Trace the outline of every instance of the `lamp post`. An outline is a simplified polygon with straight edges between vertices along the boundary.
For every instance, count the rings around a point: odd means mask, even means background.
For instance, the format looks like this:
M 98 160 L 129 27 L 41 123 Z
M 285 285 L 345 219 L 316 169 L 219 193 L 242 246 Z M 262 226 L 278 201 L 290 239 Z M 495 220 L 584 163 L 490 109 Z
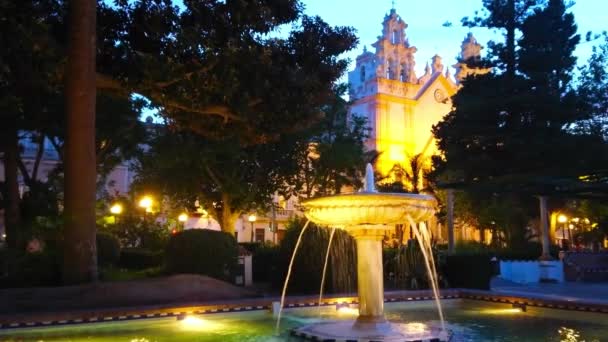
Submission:
M 560 214 L 558 217 L 558 222 L 564 224 L 562 230 L 562 250 L 566 249 L 565 248 L 565 231 L 567 227 L 566 228 L 566 223 L 568 220 L 567 216 Z
M 118 216 L 122 213 L 123 209 L 122 205 L 120 203 L 116 203 L 112 205 L 110 209 L 110 213 L 113 215 L 114 219 L 114 223 L 118 223 Z
M 186 213 L 181 213 L 178 217 L 178 222 L 180 222 L 181 227 L 182 231 L 185 227 L 185 224 L 187 221 L 189 217 L 188 216 Z
M 251 214 L 250 216 L 249 214 L 248 221 L 250 222 L 251 226 L 251 242 L 254 242 L 254 223 L 256 222 L 257 218 L 255 214 Z
M 144 209 L 144 219 L 146 219 L 149 212 L 151 212 L 151 209 L 153 202 L 152 198 L 149 196 L 145 196 L 140 199 L 139 203 L 138 203 L 140 207 Z

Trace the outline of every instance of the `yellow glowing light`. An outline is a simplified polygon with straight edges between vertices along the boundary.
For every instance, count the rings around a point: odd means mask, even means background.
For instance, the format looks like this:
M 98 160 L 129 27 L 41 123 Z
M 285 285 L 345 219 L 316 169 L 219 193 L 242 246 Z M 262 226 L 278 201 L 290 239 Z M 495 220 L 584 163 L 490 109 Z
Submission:
M 152 198 L 148 196 L 144 196 L 139 202 L 139 206 L 143 208 L 149 209 L 152 205 Z
M 210 331 L 222 329 L 224 326 L 222 323 L 193 316 L 187 316 L 178 322 L 183 330 L 196 331 Z
M 178 216 L 178 221 L 181 222 L 186 222 L 188 219 L 188 215 L 185 213 L 183 213 Z
M 359 310 L 357 308 L 347 307 L 341 307 L 337 309 L 338 314 L 343 315 L 355 316 L 359 314 Z
M 254 222 L 258 219 L 257 218 L 255 214 L 251 214 L 250 216 L 249 214 L 248 221 L 250 222 Z
M 568 219 L 567 216 L 566 216 L 562 214 L 561 213 L 558 217 L 558 222 L 563 223 L 567 222 Z
M 587 218 L 584 218 L 583 220 L 585 224 L 589 224 L 590 222 L 591 221 Z
M 577 223 L 581 220 L 577 217 L 576 217 L 571 220 L 576 223 Z
M 122 205 L 118 203 L 115 204 L 110 207 L 110 212 L 115 215 L 118 215 L 122 213 L 123 209 Z
M 482 315 L 483 314 L 498 315 L 510 315 L 515 314 L 522 313 L 522 310 L 519 308 L 504 308 L 500 309 L 485 309 L 481 310 Z

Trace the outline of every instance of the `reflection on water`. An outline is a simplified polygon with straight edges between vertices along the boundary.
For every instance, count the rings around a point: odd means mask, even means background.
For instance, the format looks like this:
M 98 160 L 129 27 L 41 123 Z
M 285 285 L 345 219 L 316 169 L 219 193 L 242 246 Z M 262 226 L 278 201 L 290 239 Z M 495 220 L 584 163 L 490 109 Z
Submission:
M 125 322 L 103 322 L 90 324 L 10 330 L 0 330 L 0 341 L 47 342 L 100 342 L 119 341 L 142 342 L 277 342 L 281 341 L 302 342 L 288 337 L 288 329 L 314 323 L 319 321 L 319 312 L 317 307 L 286 309 L 280 336 L 274 336 L 274 320 L 269 312 L 260 311 L 243 313 L 203 315 L 190 315 L 181 320 L 175 318 L 149 319 Z M 465 342 L 483 342 L 487 341 L 504 342 L 591 342 L 608 341 L 608 315 L 540 309 L 530 307 L 524 312 L 505 304 L 495 304 L 473 301 L 447 300 L 442 302 L 449 318 L 445 327 L 453 333 L 452 341 Z M 437 313 L 432 302 L 410 302 L 408 303 L 387 303 L 385 307 L 389 321 L 406 323 L 408 331 L 424 331 L 427 326 L 438 326 Z M 336 306 L 324 306 L 321 319 L 345 320 L 352 319 L 356 314 L 356 307 L 343 307 L 336 311 Z
M 595 339 L 587 341 L 583 339 L 581 339 L 581 335 L 580 334 L 577 330 L 570 328 L 565 327 L 561 327 L 557 330 L 560 336 L 560 342 L 598 342 L 601 340 Z

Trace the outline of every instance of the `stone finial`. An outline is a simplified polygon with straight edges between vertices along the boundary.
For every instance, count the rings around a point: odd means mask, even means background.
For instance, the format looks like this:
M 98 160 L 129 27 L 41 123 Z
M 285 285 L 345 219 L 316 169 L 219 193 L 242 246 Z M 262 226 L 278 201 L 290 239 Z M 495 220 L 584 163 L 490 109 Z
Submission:
M 431 69 L 428 62 L 427 61 L 425 68 L 425 75 L 430 75 L 431 71 Z
M 442 72 L 444 68 L 444 66 L 442 63 L 442 58 L 438 55 L 436 54 L 432 59 L 432 72 L 434 73 L 438 72 Z
M 465 62 L 469 60 L 469 59 L 473 59 L 477 60 L 481 58 L 481 45 L 477 41 L 472 32 L 469 32 L 466 37 L 463 41 L 461 45 L 460 61 Z

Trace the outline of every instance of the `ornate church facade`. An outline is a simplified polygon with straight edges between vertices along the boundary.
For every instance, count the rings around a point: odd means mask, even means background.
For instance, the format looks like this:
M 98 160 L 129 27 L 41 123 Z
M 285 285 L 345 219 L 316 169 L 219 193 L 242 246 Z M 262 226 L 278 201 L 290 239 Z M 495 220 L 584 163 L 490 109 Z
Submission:
M 458 91 L 460 82 L 470 74 L 480 72 L 481 70 L 468 68 L 465 62 L 474 59 L 479 59 L 481 47 L 470 32 L 463 42 L 458 63 L 452 66 L 456 70 L 454 78 L 444 65 L 441 57 L 436 55 L 427 63 L 424 75 L 418 76 L 415 71 L 415 59 L 416 47 L 411 45 L 406 34 L 407 25 L 397 13 L 395 9 L 391 9 L 390 13 L 386 15 L 382 24 L 382 34 L 373 45 L 375 52 L 369 51 L 365 48 L 363 53 L 357 57 L 355 69 L 348 76 L 350 86 L 349 93 L 351 102 L 350 115 L 365 117 L 371 130 L 370 137 L 367 142 L 367 149 L 380 152 L 375 169 L 383 175 L 388 175 L 395 165 L 405 166 L 414 155 L 419 154 L 430 164 L 430 157 L 438 152 L 431 130 L 451 109 L 451 96 Z

